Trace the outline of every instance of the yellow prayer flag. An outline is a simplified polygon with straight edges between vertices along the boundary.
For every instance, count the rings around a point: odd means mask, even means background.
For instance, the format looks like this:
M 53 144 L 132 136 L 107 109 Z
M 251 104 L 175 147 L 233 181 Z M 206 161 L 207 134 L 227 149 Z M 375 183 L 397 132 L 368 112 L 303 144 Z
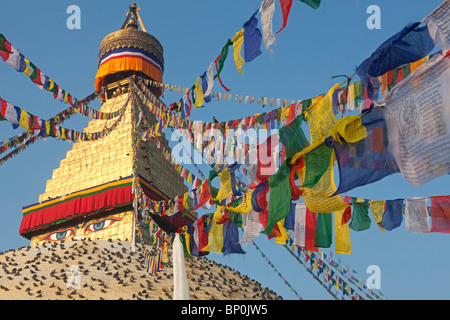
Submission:
M 249 192 L 245 193 L 242 197 L 242 201 L 239 205 L 235 207 L 230 207 L 228 204 L 227 209 L 229 210 L 238 213 L 247 213 L 253 208 L 252 206 L 251 199 L 254 189 L 251 189 Z
M 200 77 L 199 77 L 196 82 L 195 87 L 196 96 L 196 100 L 194 104 L 194 107 L 200 107 L 203 105 L 204 101 L 204 97 L 202 87 L 200 81 Z
M 29 130 L 29 123 L 28 121 L 29 115 L 25 110 L 21 110 L 20 117 L 20 121 L 19 121 L 21 126 L 26 129 Z
M 335 124 L 330 130 L 329 135 L 333 136 L 333 137 L 337 142 L 341 143 L 341 137 L 348 143 L 353 143 L 361 140 L 367 137 L 367 131 L 366 127 L 361 124 L 361 116 L 351 115 L 345 117 L 338 120 Z
M 311 188 L 300 188 L 303 192 L 302 197 L 309 210 L 313 211 L 313 212 L 330 213 L 343 209 L 350 206 L 341 199 L 340 195 L 330 196 L 335 193 L 337 189 L 335 185 L 333 163 L 335 159 L 334 151 L 333 152 L 327 169 L 315 185 Z M 304 166 L 297 170 L 297 174 L 300 184 L 298 185 L 303 185 L 307 168 L 307 166 Z
M 330 131 L 338 120 L 334 114 L 332 110 L 332 97 L 335 90 L 341 85 L 336 84 L 328 91 L 327 95 L 310 106 L 305 112 L 305 116 L 310 125 L 311 145 L 315 142 L 328 135 Z
M 289 238 L 285 228 L 284 225 L 284 223 L 285 219 L 283 219 L 277 222 L 277 224 L 278 228 L 281 233 L 282 234 L 278 237 L 276 237 L 276 243 L 284 245 Z
M 214 200 L 217 201 L 221 201 L 227 198 L 232 195 L 231 179 L 231 175 L 229 169 L 227 168 L 222 171 L 222 172 L 218 174 L 220 181 L 220 188 L 216 197 L 217 198 L 210 197 Z
M 236 66 L 237 70 L 242 74 L 244 73 L 241 69 L 245 63 L 245 62 L 242 58 L 241 53 L 240 55 L 242 44 L 243 46 L 244 38 L 244 29 L 242 29 L 236 33 L 232 41 L 233 41 L 233 47 L 234 51 L 233 53 Z
M 214 253 L 219 254 L 222 252 L 224 236 L 223 233 L 223 224 L 217 224 L 214 218 L 210 223 L 211 223 L 211 227 L 209 232 L 208 235 L 208 241 L 207 245 L 203 248 L 203 251 L 213 252 Z
M 189 192 L 186 192 L 183 197 L 183 207 L 187 210 L 189 210 L 189 206 L 188 202 L 189 196 Z
M 351 254 L 351 246 L 349 228 L 348 223 L 342 224 L 342 217 L 344 213 L 345 209 L 341 209 L 343 210 L 336 211 L 334 215 L 334 219 L 335 241 L 335 252 L 339 254 Z
M 379 200 L 381 201 L 369 201 L 370 208 L 374 217 L 374 219 L 380 229 L 384 232 L 385 232 L 385 229 L 381 227 L 380 226 L 379 224 L 382 220 L 385 209 L 385 201 L 383 200 Z

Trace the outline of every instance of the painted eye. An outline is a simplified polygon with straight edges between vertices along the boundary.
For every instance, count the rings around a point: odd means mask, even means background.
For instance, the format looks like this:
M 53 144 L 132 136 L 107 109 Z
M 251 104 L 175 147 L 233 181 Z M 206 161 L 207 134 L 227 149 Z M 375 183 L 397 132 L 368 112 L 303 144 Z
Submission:
M 63 230 L 51 233 L 42 240 L 55 241 L 60 241 L 65 239 L 71 236 L 75 235 L 75 230 L 70 228 L 70 229 Z
M 85 231 L 86 232 L 94 232 L 102 230 L 110 226 L 116 222 L 120 220 L 121 219 L 119 219 L 108 218 L 103 220 L 95 222 L 94 222 L 86 226 Z

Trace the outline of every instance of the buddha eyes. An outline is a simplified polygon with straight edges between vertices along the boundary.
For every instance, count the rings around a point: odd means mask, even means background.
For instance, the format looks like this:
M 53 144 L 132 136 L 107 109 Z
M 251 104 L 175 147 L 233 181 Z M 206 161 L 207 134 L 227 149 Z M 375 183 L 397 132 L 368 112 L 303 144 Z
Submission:
M 75 235 L 75 229 L 73 228 L 68 228 L 66 229 L 51 233 L 44 238 L 43 240 L 52 241 L 59 241 L 64 240 L 67 238 Z
M 109 227 L 118 221 L 122 220 L 122 218 L 115 218 L 109 217 L 88 222 L 84 228 L 84 229 L 79 230 L 77 235 L 77 229 L 80 227 L 71 227 L 53 232 L 43 237 L 40 241 L 61 241 L 66 239 L 70 237 L 77 237 L 75 236 L 80 235 L 80 231 L 83 230 L 82 234 L 100 231 L 105 229 Z
M 105 219 L 92 222 L 87 225 L 84 230 L 86 233 L 89 232 L 94 232 L 102 230 L 110 226 L 116 222 L 121 220 L 122 219 L 110 218 L 105 218 Z

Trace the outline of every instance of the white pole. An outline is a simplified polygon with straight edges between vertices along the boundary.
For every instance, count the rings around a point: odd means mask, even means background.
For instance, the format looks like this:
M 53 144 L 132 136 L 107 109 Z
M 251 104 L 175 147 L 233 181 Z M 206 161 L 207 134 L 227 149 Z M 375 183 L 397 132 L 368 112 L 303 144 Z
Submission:
M 137 206 L 136 202 L 137 198 L 135 194 L 135 198 L 133 202 L 133 211 L 132 228 L 132 237 L 131 250 L 134 254 L 135 252 L 135 237 L 136 219 L 136 206 Z

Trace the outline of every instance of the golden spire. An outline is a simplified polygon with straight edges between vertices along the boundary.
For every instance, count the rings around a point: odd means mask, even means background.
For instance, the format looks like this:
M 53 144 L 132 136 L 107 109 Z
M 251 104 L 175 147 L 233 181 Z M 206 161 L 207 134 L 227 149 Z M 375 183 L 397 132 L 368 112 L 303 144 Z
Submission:
M 128 27 L 129 22 L 128 22 L 131 18 L 132 20 L 132 24 L 134 21 L 133 28 L 135 23 L 137 28 L 136 17 L 139 22 L 140 28 L 141 26 L 142 31 L 147 32 L 141 18 L 139 14 L 140 8 L 141 7 L 137 7 L 135 1 L 133 0 L 133 3 L 129 6 L 129 10 L 126 15 L 126 18 L 123 24 L 121 29 Z

